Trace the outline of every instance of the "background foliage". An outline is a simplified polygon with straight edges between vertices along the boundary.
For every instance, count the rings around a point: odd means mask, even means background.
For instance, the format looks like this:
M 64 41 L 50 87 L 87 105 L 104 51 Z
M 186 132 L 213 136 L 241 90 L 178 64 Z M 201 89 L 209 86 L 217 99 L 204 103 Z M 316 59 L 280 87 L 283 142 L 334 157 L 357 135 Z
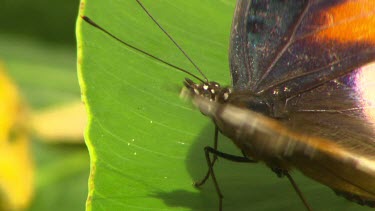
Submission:
M 77 79 L 76 66 L 75 23 L 79 4 L 78 0 L 57 0 L 53 1 L 41 0 L 32 1 L 22 0 L 1 0 L 0 5 L 0 50 L 0 61 L 5 65 L 8 74 L 19 88 L 24 101 L 32 112 L 38 111 L 71 102 L 80 100 L 80 92 Z M 33 136 L 31 149 L 36 168 L 34 197 L 28 210 L 84 210 L 87 194 L 87 180 L 89 172 L 89 159 L 86 147 L 82 144 L 75 145 L 69 144 L 50 144 L 45 140 Z

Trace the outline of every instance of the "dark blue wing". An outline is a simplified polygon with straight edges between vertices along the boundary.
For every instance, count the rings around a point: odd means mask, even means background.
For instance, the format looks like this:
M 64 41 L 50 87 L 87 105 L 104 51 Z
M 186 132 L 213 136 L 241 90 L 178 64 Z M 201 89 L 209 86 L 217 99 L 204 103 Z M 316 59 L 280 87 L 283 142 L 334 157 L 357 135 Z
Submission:
M 231 38 L 230 55 L 231 72 L 234 90 L 248 90 L 255 94 L 270 98 L 285 99 L 318 86 L 326 82 L 344 75 L 356 68 L 375 60 L 375 1 L 369 0 L 359 0 L 355 1 L 345 0 L 332 0 L 328 1 L 318 0 L 244 0 L 238 1 L 233 22 Z

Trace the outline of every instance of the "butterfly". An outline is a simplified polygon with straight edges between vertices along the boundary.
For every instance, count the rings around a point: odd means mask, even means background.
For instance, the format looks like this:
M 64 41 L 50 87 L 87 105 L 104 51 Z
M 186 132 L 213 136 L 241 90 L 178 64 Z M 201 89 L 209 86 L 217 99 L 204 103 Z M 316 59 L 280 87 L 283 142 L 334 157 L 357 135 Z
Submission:
M 327 145 L 331 151 L 328 155 L 335 155 L 331 152 L 348 152 L 341 147 L 342 142 L 335 140 L 327 132 L 320 130 L 333 131 L 323 123 L 327 121 L 323 117 L 328 113 L 336 119 L 351 113 L 352 117 L 367 108 L 371 111 L 371 105 L 363 106 L 355 106 L 346 100 L 344 108 L 334 106 L 331 102 L 338 103 L 344 94 L 352 96 L 354 89 L 349 89 L 351 84 L 359 81 L 350 79 L 368 77 L 353 76 L 349 74 L 361 72 L 360 68 L 369 69 L 368 65 L 373 59 L 373 47 L 370 42 L 359 44 L 355 41 L 353 46 L 328 42 L 333 33 L 330 29 L 342 32 L 336 39 L 346 41 L 350 38 L 358 39 L 352 34 L 348 33 L 348 16 L 340 19 L 339 14 L 347 14 L 345 9 L 334 10 L 340 5 L 353 13 L 350 17 L 366 30 L 370 28 L 364 26 L 373 20 L 371 3 L 367 1 L 353 2 L 354 6 L 347 5 L 351 1 L 337 1 L 328 3 L 321 1 L 239 1 L 236 10 L 231 41 L 231 72 L 233 80 L 233 92 L 229 94 L 225 88 L 221 96 L 230 95 L 225 102 L 218 103 L 193 96 L 195 102 L 203 113 L 212 117 L 223 134 L 229 136 L 244 152 L 246 158 L 263 161 L 274 170 L 287 170 L 291 167 L 295 167 L 310 177 L 330 187 L 351 200 L 357 200 L 371 206 L 372 196 L 367 197 L 350 189 L 346 192 L 341 189 L 342 183 L 336 185 L 331 181 L 339 179 L 337 175 L 333 178 L 318 174 L 321 164 L 332 166 L 346 160 L 341 157 L 325 158 L 325 154 L 321 152 Z M 238 126 L 231 128 L 216 120 L 223 115 L 216 113 L 219 109 L 222 113 L 231 112 L 225 122 L 232 120 L 242 124 L 249 122 L 266 125 L 259 128 L 255 127 L 248 127 L 243 131 L 262 130 L 276 133 L 267 140 L 272 142 L 268 145 L 275 145 L 271 140 L 284 134 L 289 140 L 288 145 L 266 148 L 264 144 L 255 142 L 251 143 L 234 135 L 242 128 Z M 371 41 L 373 35 L 360 32 L 356 35 L 362 35 L 362 39 Z M 359 3 L 370 11 L 358 13 Z M 248 120 L 240 117 L 249 115 L 255 120 L 257 116 L 260 121 Z M 356 90 L 370 90 L 371 85 L 366 85 Z M 307 38 L 312 38 L 321 42 L 311 43 Z M 195 85 L 187 81 L 188 87 L 192 89 Z M 320 108 L 319 105 L 333 105 L 328 108 Z M 350 148 L 358 150 L 357 142 Z M 345 168 L 354 166 L 344 162 Z M 322 92 L 328 95 L 322 100 Z M 321 118 L 321 122 L 316 122 L 316 117 Z M 334 133 L 339 139 L 343 135 Z M 247 139 L 252 135 L 248 134 L 243 136 Z M 363 123 L 361 117 L 356 123 Z M 254 144 L 259 147 L 254 147 L 245 146 Z M 338 169 L 344 172 L 338 165 L 335 174 Z M 309 145 L 310 141 L 318 143 Z M 341 58 L 352 58 L 350 61 Z M 335 132 L 340 127 L 336 125 Z M 341 55 L 340 51 L 348 54 Z M 300 67 L 307 67 L 311 69 L 304 69 Z M 265 140 L 264 136 L 258 140 Z M 366 142 L 365 146 L 372 146 Z M 312 168 L 305 168 L 311 164 Z M 356 51 L 356 56 L 351 53 Z M 309 21 L 314 24 L 308 25 Z M 311 101 L 319 104 L 314 105 Z M 348 135 L 353 138 L 353 134 Z
M 220 131 L 231 139 L 244 152 L 244 158 L 250 158 L 249 161 L 261 161 L 277 172 L 288 175 L 292 168 L 297 169 L 307 176 L 333 189 L 337 194 L 363 205 L 375 207 L 375 54 L 375 2 L 362 0 L 356 1 L 320 1 L 316 0 L 294 1 L 249 1 L 237 1 L 232 29 L 230 53 L 231 70 L 233 89 L 231 93 L 219 87 L 188 82 L 187 85 L 197 105 L 204 114 L 211 117 Z M 210 153 L 223 157 L 216 149 L 210 148 Z M 208 158 L 211 174 L 214 180 L 212 165 L 213 161 Z

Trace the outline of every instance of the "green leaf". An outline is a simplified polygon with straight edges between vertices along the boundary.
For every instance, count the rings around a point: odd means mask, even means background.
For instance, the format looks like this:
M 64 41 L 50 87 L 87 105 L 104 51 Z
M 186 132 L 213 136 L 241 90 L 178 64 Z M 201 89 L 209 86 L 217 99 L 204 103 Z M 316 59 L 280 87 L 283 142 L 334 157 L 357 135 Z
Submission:
M 188 76 L 127 47 L 78 18 L 78 53 L 80 84 L 83 95 L 90 117 L 86 140 L 91 156 L 90 192 L 86 207 L 91 210 L 218 210 L 218 197 L 210 179 L 200 190 L 193 187 L 193 181 L 201 179 L 208 170 L 202 148 L 213 143 L 213 124 L 189 103 L 179 99 L 183 79 Z M 144 5 L 158 21 L 191 57 L 210 79 L 229 85 L 230 77 L 228 58 L 229 35 L 235 2 L 228 0 L 217 1 L 211 0 L 152 0 L 144 0 Z M 215 166 L 215 171 L 224 196 L 224 210 L 277 210 L 281 209 L 300 210 L 305 209 L 288 181 L 284 179 L 279 179 L 264 165 L 242 164 L 232 163 L 221 159 Z M 189 62 L 141 9 L 135 0 L 112 1 L 88 0 L 81 2 L 80 15 L 88 16 L 100 25 L 126 42 L 160 58 L 199 75 Z M 335 196 L 330 189 L 297 174 L 296 179 L 312 206 L 318 210 L 331 209 L 359 208 L 357 205 Z M 238 151 L 228 139 L 220 137 L 219 147 L 222 151 L 238 154 Z

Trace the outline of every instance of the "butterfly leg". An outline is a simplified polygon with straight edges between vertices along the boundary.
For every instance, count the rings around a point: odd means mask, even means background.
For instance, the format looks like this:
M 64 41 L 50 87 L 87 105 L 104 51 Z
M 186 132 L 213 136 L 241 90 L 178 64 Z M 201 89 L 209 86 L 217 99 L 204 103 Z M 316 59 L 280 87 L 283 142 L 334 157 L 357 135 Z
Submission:
M 219 210 L 221 211 L 222 209 L 222 202 L 223 196 L 221 192 L 220 188 L 216 179 L 215 172 L 214 174 L 213 167 L 213 161 L 211 161 L 210 153 L 217 157 L 223 158 L 234 162 L 249 163 L 256 163 L 257 161 L 252 160 L 246 157 L 238 156 L 225 153 L 221 152 L 216 149 L 207 146 L 207 147 L 204 148 L 205 154 L 206 159 L 208 167 L 209 167 L 209 171 L 208 175 L 211 175 L 211 177 L 214 183 L 216 191 L 219 197 Z
M 276 168 L 271 168 L 273 172 L 275 172 L 278 177 L 281 177 L 286 176 L 292 185 L 294 189 L 298 195 L 301 200 L 308 211 L 312 211 L 312 209 L 310 205 L 308 203 L 306 199 L 303 195 L 301 191 L 291 175 L 289 173 L 287 170 Z
M 199 188 L 201 186 L 206 182 L 209 177 L 210 173 L 210 170 L 208 169 L 206 174 L 204 178 L 203 179 L 199 181 L 195 181 L 194 184 L 194 186 Z M 214 147 L 213 147 L 216 151 L 218 147 L 218 128 L 219 127 L 215 126 L 214 143 Z M 215 155 L 214 154 L 213 159 L 210 165 L 211 166 L 213 167 L 217 159 L 217 155 Z
M 210 169 L 208 169 L 206 174 L 204 178 L 202 180 L 194 182 L 194 186 L 199 188 L 201 186 L 206 182 L 210 175 Z M 218 137 L 219 131 L 217 126 L 215 127 L 214 142 L 213 149 L 217 150 L 218 146 Z M 210 166 L 213 167 L 216 161 L 218 156 L 217 155 L 213 153 L 213 158 L 211 163 Z M 242 151 L 241 151 L 244 157 L 246 157 L 245 153 Z M 252 161 L 252 163 L 255 163 L 257 161 Z

